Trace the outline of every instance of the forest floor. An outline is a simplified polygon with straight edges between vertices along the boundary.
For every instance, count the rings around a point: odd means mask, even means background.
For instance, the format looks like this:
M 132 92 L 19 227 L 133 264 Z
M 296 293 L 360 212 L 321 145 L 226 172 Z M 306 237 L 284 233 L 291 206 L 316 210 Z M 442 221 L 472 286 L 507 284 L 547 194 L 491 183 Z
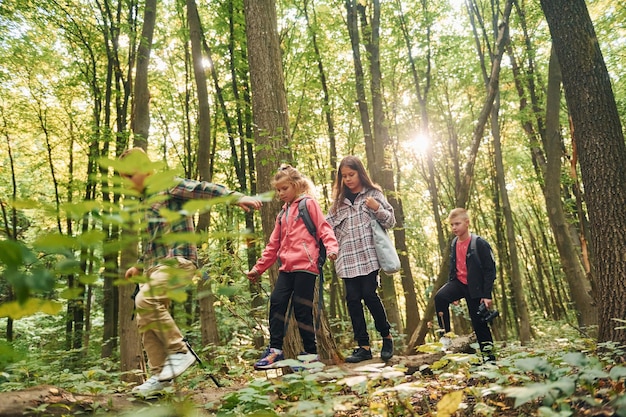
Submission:
M 440 348 L 407 356 L 396 355 L 386 364 L 378 358 L 356 364 L 327 365 L 319 372 L 290 373 L 288 368 L 264 371 L 245 370 L 239 376 L 215 374 L 197 366 L 188 371 L 161 397 L 139 398 L 130 393 L 131 386 L 124 386 L 102 390 L 99 385 L 39 385 L 17 391 L 0 392 L 0 417 L 89 415 L 147 417 L 192 417 L 242 415 L 269 416 L 284 415 L 350 417 L 438 416 L 455 417 L 494 416 L 502 417 L 525 416 L 626 416 L 625 379 L 626 367 L 619 363 L 606 367 L 587 355 L 595 353 L 584 348 L 584 341 L 574 343 L 562 338 L 553 343 L 537 343 L 533 347 L 501 344 L 496 364 L 481 364 L 476 354 L 463 351 L 463 337 L 459 337 L 460 347 L 453 352 L 442 352 Z M 506 394 L 507 387 L 519 390 L 517 399 Z M 568 386 L 563 384 L 564 378 L 574 382 Z
M 228 380 L 228 386 L 217 386 L 212 374 L 204 374 L 205 381 L 191 389 L 183 386 L 186 380 L 183 375 L 173 387 L 174 391 L 162 397 L 148 398 L 139 398 L 130 393 L 130 387 L 127 392 L 92 394 L 85 394 L 73 392 L 50 385 L 41 385 L 18 391 L 0 393 L 0 417 L 35 416 L 62 416 L 82 414 L 94 414 L 112 416 L 181 417 L 185 416 L 214 416 L 222 400 L 229 395 L 245 388 L 249 385 L 249 380 L 243 378 L 239 381 Z M 413 371 L 425 363 L 431 363 L 442 357 L 444 353 L 440 353 L 412 356 L 394 356 L 390 362 L 385 364 L 378 358 L 356 364 L 329 365 L 324 368 L 324 372 L 338 371 L 347 380 L 383 372 L 394 372 L 396 378 L 405 374 L 406 378 L 400 377 L 400 382 L 405 384 L 416 376 L 409 376 Z M 416 416 L 432 415 L 443 395 L 450 390 L 450 384 L 445 382 L 444 387 L 434 383 L 426 393 L 411 398 L 412 406 Z M 369 400 L 354 402 L 362 404 L 338 411 L 334 415 L 338 417 L 350 417 L 379 415 L 368 410 Z M 262 372 L 255 372 L 257 378 L 278 381 L 290 372 L 287 368 Z M 512 410 L 512 401 L 508 401 L 508 405 L 501 403 L 501 409 L 497 416 L 518 416 L 520 409 Z M 342 391 L 334 394 L 356 398 L 360 395 L 348 383 Z M 195 409 L 185 411 L 177 408 L 184 403 L 192 405 Z M 459 417 L 474 415 L 459 410 L 452 415 Z M 193 371 L 197 380 L 199 372 L 205 372 L 200 369 Z M 405 415 L 390 413 L 385 415 Z M 299 415 L 312 415 L 305 412 Z

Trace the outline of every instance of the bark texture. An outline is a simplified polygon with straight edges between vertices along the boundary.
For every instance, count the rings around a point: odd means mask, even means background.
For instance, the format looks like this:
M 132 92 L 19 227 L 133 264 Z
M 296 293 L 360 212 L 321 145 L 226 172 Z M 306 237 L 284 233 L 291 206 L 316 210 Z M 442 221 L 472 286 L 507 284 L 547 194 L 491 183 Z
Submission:
M 553 41 L 553 46 L 560 63 L 566 100 L 570 111 L 573 128 L 574 141 L 579 158 L 591 228 L 591 243 L 595 258 L 595 274 L 598 285 L 599 319 L 599 341 L 614 341 L 622 344 L 626 343 L 626 331 L 617 329 L 621 325 L 614 319 L 623 319 L 626 315 L 626 245 L 623 235 L 626 224 L 626 146 L 609 76 L 586 5 L 584 0 L 542 0 L 541 5 L 547 19 Z

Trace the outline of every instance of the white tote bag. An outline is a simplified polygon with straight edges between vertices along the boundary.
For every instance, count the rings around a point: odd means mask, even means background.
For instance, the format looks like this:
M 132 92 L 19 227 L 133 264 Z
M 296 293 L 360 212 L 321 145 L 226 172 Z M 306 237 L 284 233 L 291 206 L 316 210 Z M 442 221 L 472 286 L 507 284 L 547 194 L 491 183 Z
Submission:
M 381 268 L 385 273 L 390 274 L 398 272 L 401 268 L 400 261 L 396 249 L 386 231 L 379 223 L 374 216 L 372 216 L 371 223 L 373 234 L 373 239 L 378 260 Z

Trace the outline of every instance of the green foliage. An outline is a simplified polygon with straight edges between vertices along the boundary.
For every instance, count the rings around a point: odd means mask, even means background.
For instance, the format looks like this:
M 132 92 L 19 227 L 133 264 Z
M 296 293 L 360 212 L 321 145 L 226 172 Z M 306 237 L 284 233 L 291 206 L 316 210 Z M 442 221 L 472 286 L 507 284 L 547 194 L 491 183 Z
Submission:
M 244 415 L 248 414 L 272 416 L 278 415 L 274 410 L 273 402 L 270 395 L 273 391 L 273 386 L 271 382 L 266 380 L 253 381 L 245 388 L 224 397 L 218 415 L 222 416 L 233 415 Z
M 608 404 L 614 407 L 618 416 L 626 415 L 626 410 L 622 401 L 624 380 L 626 376 L 626 366 L 603 361 L 597 356 L 593 356 L 591 352 L 568 352 L 562 353 L 552 352 L 548 355 L 542 356 L 533 356 L 512 361 L 510 370 L 515 369 L 531 376 L 532 381 L 538 380 L 538 382 L 530 382 L 520 386 L 505 388 L 502 392 L 516 400 L 514 406 L 518 407 L 529 402 L 541 399 L 543 404 L 542 411 L 545 415 L 573 415 L 571 404 L 581 402 L 594 406 Z M 557 414 L 545 414 L 549 411 Z

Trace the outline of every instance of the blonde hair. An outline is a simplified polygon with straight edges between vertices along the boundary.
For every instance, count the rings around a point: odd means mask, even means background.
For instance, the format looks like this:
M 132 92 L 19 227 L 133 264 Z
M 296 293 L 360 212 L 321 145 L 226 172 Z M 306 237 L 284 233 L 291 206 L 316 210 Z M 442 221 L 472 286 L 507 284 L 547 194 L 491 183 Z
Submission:
M 311 181 L 300 173 L 297 169 L 288 164 L 281 164 L 271 182 L 271 185 L 274 189 L 278 183 L 287 181 L 292 184 L 298 193 L 299 194 L 313 194 L 313 185 Z
M 454 219 L 468 220 L 470 219 L 469 214 L 467 210 L 463 208 L 455 208 L 450 212 L 448 216 L 448 220 L 450 221 Z
M 118 169 L 120 175 L 132 175 L 140 172 L 145 173 L 152 173 L 154 170 L 154 165 L 150 160 L 145 150 L 139 147 L 134 147 L 126 150 L 120 155 L 118 159 L 124 162 L 123 166 Z

